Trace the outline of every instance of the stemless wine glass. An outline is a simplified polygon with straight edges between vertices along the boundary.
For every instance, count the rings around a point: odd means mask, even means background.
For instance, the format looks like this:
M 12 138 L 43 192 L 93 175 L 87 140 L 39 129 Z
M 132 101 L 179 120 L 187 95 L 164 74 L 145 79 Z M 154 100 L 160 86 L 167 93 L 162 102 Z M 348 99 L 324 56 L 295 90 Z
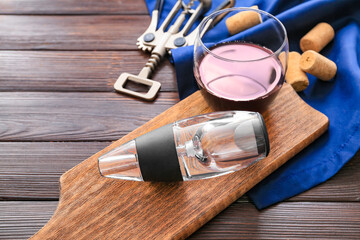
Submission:
M 268 101 L 269 97 L 279 90 L 283 84 L 286 68 L 288 49 L 288 43 L 286 29 L 280 21 L 269 13 L 253 8 L 231 8 L 219 11 L 213 13 L 204 19 L 200 24 L 199 31 L 194 44 L 194 73 L 199 86 L 218 99 L 223 99 L 238 103 L 264 102 Z M 212 23 L 216 21 L 217 17 L 226 13 L 227 20 L 221 22 L 212 29 Z M 223 31 L 226 26 L 229 32 L 228 37 L 224 39 L 224 34 L 215 34 Z M 252 17 L 254 21 L 253 26 L 249 25 Z M 217 35 L 223 38 L 223 39 L 217 39 Z

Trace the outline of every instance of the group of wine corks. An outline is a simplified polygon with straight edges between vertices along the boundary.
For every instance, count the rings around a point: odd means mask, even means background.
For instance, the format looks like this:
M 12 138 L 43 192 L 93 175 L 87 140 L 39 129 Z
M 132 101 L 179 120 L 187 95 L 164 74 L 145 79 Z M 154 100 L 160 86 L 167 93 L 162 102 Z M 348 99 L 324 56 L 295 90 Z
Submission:
M 337 69 L 336 64 L 332 61 L 319 53 L 334 37 L 335 33 L 333 28 L 327 23 L 323 22 L 318 24 L 305 35 L 300 41 L 300 47 L 303 52 L 302 56 L 297 52 L 293 51 L 288 54 L 288 68 L 285 77 L 286 81 L 298 92 L 305 90 L 309 84 L 309 81 L 306 73 L 313 75 L 321 80 L 326 81 L 330 80 L 335 76 Z M 283 61 L 284 54 L 280 54 L 279 58 Z
M 300 41 L 300 47 L 303 52 L 302 56 L 297 52 L 293 51 L 288 54 L 288 66 L 285 78 L 288 83 L 298 92 L 305 90 L 309 86 L 309 81 L 306 73 L 313 75 L 322 80 L 327 81 L 333 78 L 337 71 L 337 67 L 335 63 L 319 53 L 334 37 L 335 33 L 333 27 L 327 23 L 323 22 L 318 24 L 305 35 Z M 231 35 L 233 35 L 250 28 L 262 22 L 260 14 L 255 11 L 242 11 L 230 17 L 226 21 L 226 25 Z M 284 52 L 279 55 L 280 61 L 284 64 L 285 56 Z M 257 5 L 250 7 L 254 9 L 258 9 Z

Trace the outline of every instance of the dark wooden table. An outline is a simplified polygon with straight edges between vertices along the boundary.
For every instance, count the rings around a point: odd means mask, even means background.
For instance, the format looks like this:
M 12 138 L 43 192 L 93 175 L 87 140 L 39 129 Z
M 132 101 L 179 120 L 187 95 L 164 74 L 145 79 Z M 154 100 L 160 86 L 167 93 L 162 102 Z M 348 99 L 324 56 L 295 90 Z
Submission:
M 0 239 L 25 239 L 32 235 L 46 223 L 56 208 L 59 194 L 58 181 L 61 174 L 80 162 L 178 102 L 174 69 L 169 62 L 164 62 L 153 78 L 162 83 L 161 93 L 154 103 L 146 103 L 114 93 L 113 84 L 121 72 L 138 73 L 149 56 L 136 49 L 135 43 L 138 36 L 145 30 L 150 19 L 143 0 L 46 0 L 0 0 L 0 193 Z M 311 238 L 360 239 L 360 154 L 356 155 L 337 175 L 327 182 L 307 192 L 259 212 L 246 197 L 240 199 L 193 235 L 191 239 L 250 239 Z M 136 86 L 128 86 L 133 89 L 140 89 Z

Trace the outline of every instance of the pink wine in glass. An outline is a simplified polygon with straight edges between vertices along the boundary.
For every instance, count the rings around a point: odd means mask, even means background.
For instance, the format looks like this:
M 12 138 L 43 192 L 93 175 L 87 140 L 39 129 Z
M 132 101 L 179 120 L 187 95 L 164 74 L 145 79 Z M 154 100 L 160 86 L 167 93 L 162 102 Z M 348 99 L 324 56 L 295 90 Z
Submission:
M 249 101 L 257 99 L 263 99 L 280 88 L 284 80 L 284 70 L 281 63 L 275 54 L 270 50 L 255 44 L 239 42 L 229 42 L 216 45 L 211 48 L 211 52 L 204 56 L 199 65 L 199 77 L 205 88 L 215 96 L 226 99 L 236 101 Z

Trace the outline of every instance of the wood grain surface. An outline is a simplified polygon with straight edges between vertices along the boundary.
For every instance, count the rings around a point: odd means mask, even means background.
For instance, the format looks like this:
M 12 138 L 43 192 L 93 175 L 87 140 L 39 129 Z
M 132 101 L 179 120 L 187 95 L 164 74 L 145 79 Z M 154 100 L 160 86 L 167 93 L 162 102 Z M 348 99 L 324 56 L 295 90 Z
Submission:
M 253 204 L 244 202 L 237 201 L 208 223 L 189 238 L 194 240 L 240 239 L 309 239 L 309 237 L 313 239 L 358 239 L 358 222 L 360 219 L 360 203 L 350 203 L 306 202 L 289 202 L 276 205 L 259 212 Z M 29 233 L 34 232 L 46 223 L 56 208 L 57 202 L 36 201 L 18 202 L 0 202 L 0 220 L 7 218 L 13 220 L 1 226 L 6 231 L 0 232 L 0 239 L 25 239 L 31 236 Z M 6 235 L 5 232 L 12 234 Z M 351 222 L 347 219 L 353 219 Z
M 97 167 L 97 158 L 106 152 L 140 135 L 173 121 L 195 115 L 213 111 L 217 106 L 208 105 L 200 90 L 101 151 L 81 163 L 67 172 L 60 178 L 61 188 L 59 205 L 50 221 L 37 233 L 30 239 L 44 239 L 69 238 L 86 239 L 99 237 L 104 238 L 141 239 L 145 237 L 152 239 L 182 239 L 187 237 L 241 196 L 257 183 L 313 141 L 327 129 L 328 125 L 327 117 L 313 109 L 303 102 L 289 85 L 285 84 L 276 98 L 263 113 L 269 132 L 271 151 L 268 157 L 249 167 L 235 173 L 213 179 L 176 183 L 156 183 L 125 181 L 104 178 L 100 176 Z
M 34 200 L 38 199 L 47 200 L 58 200 L 59 196 L 59 177 L 66 171 L 78 164 L 89 156 L 89 154 L 94 154 L 110 144 L 112 142 L 0 142 L 0 199 L 7 200 L 15 199 L 16 200 Z
M 149 54 L 143 53 L 139 51 L 104 51 L 100 52 L 96 51 L 0 51 L 0 91 L 52 91 L 81 92 L 114 92 L 114 83 L 122 72 L 126 72 L 134 74 L 138 74 L 149 58 Z M 164 60 L 152 77 L 152 79 L 162 82 L 161 91 L 176 91 L 177 87 L 175 79 L 175 72 L 173 67 L 168 60 Z M 143 89 L 135 85 L 130 89 L 139 91 Z
M 109 14 L 124 14 L 129 15 L 142 14 L 147 15 L 148 13 L 146 6 L 142 0 L 100 0 L 53 0 L 49 1 L 41 0 L 0 0 L 0 14 L 49 14 L 47 15 L 64 14 L 68 15 L 71 14 L 100 14 L 104 15 Z
M 62 174 L 69 169 L 80 163 L 90 155 L 99 151 L 110 144 L 110 142 L 0 142 L 0 199 L 9 200 L 34 200 L 38 199 L 47 200 L 58 200 L 59 196 L 59 179 Z M 305 201 L 309 202 L 314 201 L 341 202 L 360 202 L 360 153 L 359 153 L 332 178 L 326 182 L 288 200 L 289 201 Z M 46 148 L 46 153 L 43 152 Z
M 137 50 L 136 41 L 139 36 L 145 31 L 150 20 L 149 16 L 139 15 L 128 15 L 100 16 L 96 15 L 74 16 L 54 16 L 4 15 L 0 17 L 0 50 L 36 50 L 52 50 L 50 49 L 62 50 Z
M 61 174 L 81 161 L 109 144 L 110 140 L 114 140 L 131 131 L 167 108 L 162 101 L 155 103 L 151 111 L 145 111 L 141 117 L 136 118 L 136 123 L 124 128 L 118 122 L 115 131 L 107 128 L 108 140 L 98 140 L 96 136 L 101 135 L 101 129 L 93 126 L 93 121 L 86 120 L 101 116 L 91 110 L 87 110 L 82 119 L 76 116 L 87 103 L 91 109 L 94 100 L 104 116 L 110 116 L 112 122 L 108 127 L 113 127 L 118 116 L 112 109 L 116 109 L 120 115 L 127 114 L 132 117 L 140 104 L 129 104 L 111 97 L 111 103 L 105 104 L 104 92 L 113 93 L 111 83 L 117 79 L 117 71 L 137 73 L 149 56 L 136 49 L 135 42 L 139 33 L 146 29 L 149 17 L 143 0 L 101 0 L 0 0 L 0 69 L 0 89 L 2 96 L 0 114 L 0 239 L 26 239 L 40 229 L 50 218 L 58 204 L 59 188 L 58 180 Z M 307 239 L 311 238 L 336 239 L 360 239 L 360 232 L 359 153 L 338 174 L 328 181 L 304 193 L 262 211 L 257 211 L 246 197 L 242 197 L 194 234 L 192 239 Z M 153 78 L 163 83 L 161 91 L 173 92 L 176 97 L 176 83 L 172 66 L 168 62 L 163 64 Z M 50 98 L 54 92 L 72 92 L 74 97 L 79 92 L 91 93 L 91 97 L 83 98 L 80 105 L 74 100 L 67 116 L 64 106 L 70 104 L 65 93 Z M 70 126 L 73 122 L 81 133 L 79 138 L 63 127 Z M 59 127 L 52 123 L 59 115 L 62 120 Z M 48 102 L 46 97 L 57 100 L 57 104 Z M 87 129 L 91 129 L 93 137 L 86 136 Z M 58 105 L 63 107 L 61 112 L 54 110 Z M 47 94 L 36 98 L 41 91 Z M 37 134 L 36 129 L 41 129 L 43 133 Z M 46 112 L 58 112 L 52 116 Z M 41 107 L 42 100 L 47 106 Z M 136 86 L 130 86 L 135 89 L 142 90 Z M 24 140 L 21 135 L 28 136 Z
M 0 95 L 0 111 L 1 124 L 0 141 L 22 141 L 26 140 L 39 141 L 85 141 L 95 139 L 98 141 L 110 141 L 118 139 L 170 107 L 178 102 L 178 94 L 173 92 L 161 92 L 155 102 L 147 102 L 137 101 L 132 98 L 114 93 L 100 93 L 96 94 L 87 92 L 86 93 L 40 92 L 2 92 Z
M 189 239 L 240 239 L 239 236 L 243 239 L 340 239 L 357 239 L 359 231 L 358 226 L 358 222 L 360 219 L 360 203 L 348 203 L 304 202 L 295 202 L 272 206 L 260 212 L 253 206 L 249 204 L 236 202 L 225 211 L 217 216 L 218 217 L 202 228 Z M 344 221 L 344 219 L 352 219 L 355 221 Z

